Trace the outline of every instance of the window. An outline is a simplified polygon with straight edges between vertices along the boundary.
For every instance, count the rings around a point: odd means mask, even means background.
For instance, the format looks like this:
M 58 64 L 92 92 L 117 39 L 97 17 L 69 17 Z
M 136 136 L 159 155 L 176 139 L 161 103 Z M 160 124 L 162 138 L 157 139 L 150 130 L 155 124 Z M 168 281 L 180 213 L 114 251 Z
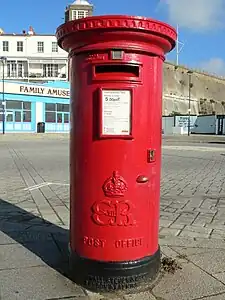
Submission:
M 69 114 L 64 114 L 64 123 L 69 123 Z
M 7 100 L 6 103 L 6 121 L 9 122 L 31 122 L 31 102 L 26 102 L 11 100 Z
M 50 103 L 45 103 L 45 110 L 48 111 L 55 111 L 56 109 L 56 104 Z
M 15 122 L 19 122 L 23 121 L 21 119 L 21 115 L 22 117 L 21 111 L 15 111 Z
M 9 52 L 9 42 L 7 41 L 3 41 L 3 51 L 5 52 Z
M 57 104 L 57 111 L 62 112 L 69 112 L 70 111 L 69 108 L 69 104 Z
M 70 107 L 69 104 L 55 103 L 57 104 L 51 103 L 46 103 L 45 106 L 45 122 L 50 122 L 65 123 L 69 123 L 69 111 Z
M 31 114 L 31 102 L 23 102 L 23 111 L 22 115 L 23 117 L 22 122 L 30 122 L 32 121 Z
M 0 101 L 0 122 L 4 121 L 3 120 L 3 108 L 2 101 Z
M 56 121 L 56 116 L 55 112 L 46 112 L 45 115 L 45 122 L 55 123 Z
M 11 66 L 12 70 L 12 76 L 15 77 L 16 77 L 17 73 L 16 75 L 17 71 L 17 67 L 16 62 L 13 62 Z
M 43 53 L 44 51 L 44 42 L 37 42 L 37 52 L 39 53 Z
M 18 77 L 23 77 L 24 73 L 24 63 L 20 61 L 18 61 Z
M 16 61 L 7 61 L 7 77 L 17 77 L 17 66 Z
M 85 11 L 78 11 L 78 15 L 77 13 L 78 19 L 80 19 L 85 17 Z
M 46 109 L 45 116 L 45 122 L 53 123 L 56 122 L 56 104 L 52 103 L 45 103 L 45 111 Z
M 84 18 L 89 16 L 89 11 L 87 10 L 73 10 L 72 13 L 72 20 L 74 20 Z
M 13 112 L 6 112 L 6 121 L 9 122 L 13 122 Z
M 31 111 L 23 111 L 23 122 L 31 122 Z
M 57 113 L 57 123 L 62 123 L 62 117 L 63 119 L 62 114 L 62 113 Z
M 6 101 L 6 109 L 22 109 L 22 101 L 14 101 L 10 100 L 12 101 Z
M 24 61 L 9 61 L 8 59 L 7 64 L 7 77 L 22 78 L 24 77 L 24 71 L 26 67 L 26 62 Z
M 23 52 L 23 41 L 17 41 L 17 52 Z
M 43 67 L 43 77 L 58 77 L 59 72 L 58 71 L 58 64 L 44 64 Z
M 76 20 L 77 18 L 77 13 L 76 15 L 77 11 L 75 10 L 73 10 L 72 13 L 72 20 Z
M 26 110 L 31 110 L 31 102 L 23 102 L 23 109 Z
M 58 52 L 58 46 L 57 42 L 52 42 L 52 52 Z

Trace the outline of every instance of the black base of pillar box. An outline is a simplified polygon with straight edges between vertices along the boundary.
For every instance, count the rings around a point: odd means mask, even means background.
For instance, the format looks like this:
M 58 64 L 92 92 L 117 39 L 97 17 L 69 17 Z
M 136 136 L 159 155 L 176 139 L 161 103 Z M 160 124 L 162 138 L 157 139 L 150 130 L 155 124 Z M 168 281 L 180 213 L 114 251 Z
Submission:
M 150 283 L 155 280 L 159 272 L 160 268 L 160 249 L 152 256 L 145 257 L 141 259 L 133 261 L 113 262 L 105 262 L 92 260 L 78 256 L 77 254 L 70 251 L 70 267 L 72 278 L 76 283 L 84 287 L 93 291 L 103 291 L 107 292 L 112 291 L 129 289 L 133 288 L 143 283 Z

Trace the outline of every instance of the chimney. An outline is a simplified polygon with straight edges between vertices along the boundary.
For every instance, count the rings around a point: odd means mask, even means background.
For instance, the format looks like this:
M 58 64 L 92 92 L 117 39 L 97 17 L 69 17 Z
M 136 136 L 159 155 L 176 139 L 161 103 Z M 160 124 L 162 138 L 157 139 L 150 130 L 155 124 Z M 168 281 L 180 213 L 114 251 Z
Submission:
M 30 26 L 29 29 L 28 34 L 31 35 L 35 35 L 35 34 L 34 30 L 32 26 Z

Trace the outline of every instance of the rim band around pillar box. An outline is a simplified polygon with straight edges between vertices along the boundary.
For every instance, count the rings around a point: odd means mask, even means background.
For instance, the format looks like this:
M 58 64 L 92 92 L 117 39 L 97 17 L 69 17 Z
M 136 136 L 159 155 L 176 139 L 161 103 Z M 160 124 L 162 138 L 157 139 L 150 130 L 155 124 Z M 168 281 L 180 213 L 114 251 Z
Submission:
M 69 70 L 71 86 L 71 118 L 70 153 L 70 265 L 74 280 L 82 286 L 97 291 L 106 291 L 131 288 L 145 281 L 152 282 L 158 275 L 160 268 L 160 251 L 158 243 L 160 197 L 162 96 L 163 62 L 166 54 L 174 48 L 177 35 L 175 29 L 164 23 L 143 17 L 121 16 L 96 16 L 68 22 L 59 27 L 56 34 L 59 46 L 69 53 Z

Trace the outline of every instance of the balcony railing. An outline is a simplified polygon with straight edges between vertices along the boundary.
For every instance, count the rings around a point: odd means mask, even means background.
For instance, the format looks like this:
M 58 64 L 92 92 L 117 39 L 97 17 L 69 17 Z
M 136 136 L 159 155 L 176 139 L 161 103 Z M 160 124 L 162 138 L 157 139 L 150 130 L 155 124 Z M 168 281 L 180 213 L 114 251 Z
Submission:
M 36 73 L 32 72 L 28 73 L 24 72 L 23 74 L 19 74 L 15 73 L 7 74 L 5 71 L 4 77 L 6 80 L 9 79 L 15 79 L 22 80 L 20 79 L 37 80 L 47 80 L 45 79 L 52 80 L 67 80 L 67 75 L 64 73 L 52 74 L 52 76 L 48 76 L 48 74 Z M 0 81 L 3 77 L 3 73 L 0 73 Z

